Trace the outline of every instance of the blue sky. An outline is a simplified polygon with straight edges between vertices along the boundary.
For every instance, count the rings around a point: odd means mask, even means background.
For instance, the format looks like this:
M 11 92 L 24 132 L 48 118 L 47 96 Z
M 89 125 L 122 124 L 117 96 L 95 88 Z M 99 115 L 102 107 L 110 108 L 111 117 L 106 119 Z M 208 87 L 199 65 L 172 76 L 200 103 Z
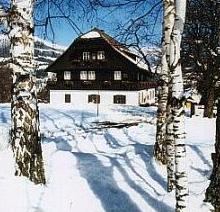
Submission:
M 80 30 L 80 31 L 84 33 L 95 27 L 102 29 L 110 35 L 114 37 L 118 35 L 120 31 L 119 29 L 117 30 L 119 23 L 124 23 L 131 19 L 135 20 L 134 19 L 144 14 L 144 12 L 148 11 L 151 7 L 150 3 L 146 4 L 143 4 L 143 7 L 138 8 L 134 14 L 133 10 L 131 8 L 125 7 L 121 9 L 109 8 L 96 10 L 96 11 L 83 17 L 82 18 L 80 9 L 77 14 L 71 17 L 74 22 Z M 52 20 L 54 33 L 54 38 L 52 35 L 51 30 L 48 30 L 47 37 L 50 40 L 60 45 L 69 46 L 76 37 L 78 37 L 80 32 L 73 29 L 70 24 L 66 20 L 62 19 L 57 19 Z M 155 8 L 155 13 L 156 14 L 152 13 L 153 17 L 148 17 L 149 27 L 148 29 L 141 29 L 143 33 L 147 30 L 149 31 L 147 32 L 153 35 L 148 39 L 160 42 L 161 32 L 161 7 L 159 6 Z M 45 29 L 41 27 L 36 27 L 35 34 L 41 37 L 45 37 Z M 158 18 L 156 23 L 153 27 L 154 22 L 155 18 Z M 116 38 L 120 41 L 120 36 Z M 150 1 L 153 5 L 154 0 Z
M 119 36 L 121 30 L 126 29 L 120 25 L 125 24 L 127 28 L 126 22 L 133 20 L 147 12 L 156 4 L 162 1 L 158 0 L 152 0 L 140 1 L 141 3 L 136 7 L 134 12 L 134 7 L 130 7 L 127 5 L 120 9 L 116 8 L 99 8 L 92 12 L 88 2 L 96 2 L 96 0 L 79 0 L 81 1 L 73 0 L 75 1 L 67 0 L 46 0 L 42 1 L 35 1 L 35 19 L 37 19 L 44 22 L 48 16 L 48 10 L 51 16 L 60 15 L 59 8 L 66 14 L 68 13 L 70 4 L 72 3 L 72 12 L 69 14 L 74 23 L 80 29 L 81 33 L 84 33 L 95 27 L 99 28 L 103 30 L 110 35 L 121 41 L 126 36 Z M 54 34 L 52 37 L 51 28 L 48 28 L 47 33 L 44 27 L 35 27 L 35 35 L 46 39 L 61 45 L 69 46 L 74 39 L 79 36 L 80 33 L 79 30 L 74 30 L 71 26 L 66 20 L 62 19 L 55 19 L 50 20 L 53 26 Z M 143 43 L 143 46 L 150 45 L 151 42 L 155 42 L 160 43 L 161 37 L 161 28 L 162 24 L 161 15 L 162 14 L 161 3 L 160 5 L 155 7 L 150 13 L 150 16 L 144 19 L 147 23 L 147 27 L 142 26 L 139 30 L 139 35 L 143 35 L 141 39 Z M 117 2 L 121 3 L 128 2 L 128 0 L 99 0 L 100 2 L 104 2 L 105 4 L 109 2 Z M 9 0 L 0 0 L 0 5 L 5 5 L 9 8 Z M 86 13 L 82 13 L 82 7 L 76 2 L 82 2 L 86 9 Z M 142 20 L 135 24 L 140 26 L 144 23 Z M 128 40 L 133 39 L 131 35 Z M 149 35 L 145 37 L 145 33 Z M 131 40 L 127 42 L 128 44 Z M 157 20 L 155 23 L 155 19 Z

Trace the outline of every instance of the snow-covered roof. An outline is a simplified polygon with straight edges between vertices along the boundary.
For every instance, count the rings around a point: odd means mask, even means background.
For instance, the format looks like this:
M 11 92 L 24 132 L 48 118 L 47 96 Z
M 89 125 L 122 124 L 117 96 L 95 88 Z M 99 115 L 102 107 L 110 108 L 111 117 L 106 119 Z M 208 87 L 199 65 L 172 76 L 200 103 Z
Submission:
M 184 95 L 187 100 L 192 102 L 195 103 L 199 104 L 199 103 L 201 99 L 201 94 L 197 93 L 199 92 L 194 89 L 189 89 L 185 91 L 184 94 Z
M 81 36 L 79 37 L 83 39 L 97 38 L 101 37 L 100 33 L 96 31 L 91 31 Z

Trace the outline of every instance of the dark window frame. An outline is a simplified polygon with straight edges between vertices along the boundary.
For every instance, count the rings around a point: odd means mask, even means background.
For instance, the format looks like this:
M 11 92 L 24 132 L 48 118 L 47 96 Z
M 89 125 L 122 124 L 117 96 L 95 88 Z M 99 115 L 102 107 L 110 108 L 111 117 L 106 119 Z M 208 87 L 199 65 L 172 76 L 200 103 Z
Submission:
M 101 50 L 99 51 L 97 51 L 97 60 L 105 60 L 105 51 Z
M 86 51 L 84 52 L 83 53 L 83 61 L 90 61 L 91 59 L 91 52 L 87 51 Z
M 71 103 L 71 94 L 65 94 L 65 103 Z
M 71 71 L 64 71 L 63 74 L 63 79 L 66 80 L 71 80 L 72 76 L 72 75 Z
M 126 95 L 114 95 L 113 98 L 113 103 L 116 104 L 126 104 Z
M 92 94 L 88 95 L 88 103 L 100 104 L 100 95 L 96 94 Z

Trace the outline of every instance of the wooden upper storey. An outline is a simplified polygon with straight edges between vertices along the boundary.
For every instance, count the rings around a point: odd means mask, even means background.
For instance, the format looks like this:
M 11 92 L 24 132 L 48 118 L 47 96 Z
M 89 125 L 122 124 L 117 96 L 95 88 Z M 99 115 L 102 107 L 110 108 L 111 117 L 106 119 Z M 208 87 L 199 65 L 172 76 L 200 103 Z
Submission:
M 57 82 L 68 81 L 112 81 L 110 82 L 119 81 L 136 82 L 140 81 L 149 82 L 155 82 L 155 76 L 148 69 L 147 65 L 139 61 L 138 56 L 131 52 L 127 48 L 123 46 L 114 39 L 102 31 L 97 29 L 94 29 L 89 32 L 77 38 L 63 54 L 47 68 L 46 72 L 53 72 L 57 74 Z M 65 75 L 70 75 L 66 78 Z

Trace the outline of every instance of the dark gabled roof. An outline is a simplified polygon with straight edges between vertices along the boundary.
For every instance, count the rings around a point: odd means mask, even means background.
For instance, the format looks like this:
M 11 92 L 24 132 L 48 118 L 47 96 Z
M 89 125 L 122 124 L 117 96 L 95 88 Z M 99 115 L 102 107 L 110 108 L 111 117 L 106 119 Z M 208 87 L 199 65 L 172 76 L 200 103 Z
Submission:
M 125 57 L 140 68 L 142 69 L 149 70 L 149 68 L 146 64 L 142 62 L 138 55 L 131 51 L 124 45 L 120 43 L 112 37 L 104 32 L 104 31 L 97 28 L 93 28 L 93 29 L 79 37 L 78 39 L 82 39 L 82 38 L 86 39 L 86 37 L 89 38 L 88 34 L 94 33 L 98 33 L 100 37 L 101 37 L 112 46 L 116 50 Z M 131 57 L 128 55 L 133 55 L 140 59 L 137 61 L 135 60 Z
M 79 37 L 79 38 L 83 38 L 81 37 L 88 35 L 90 33 L 95 32 L 99 33 L 100 37 L 104 38 L 109 44 L 122 51 L 127 52 L 136 56 L 137 56 L 137 55 L 129 50 L 126 46 L 121 43 L 120 43 L 115 39 L 109 35 L 104 32 L 104 30 L 101 30 L 97 28 L 93 28 L 93 29 Z
M 120 43 L 112 37 L 105 33 L 104 31 L 97 28 L 93 28 L 93 29 L 86 33 L 76 38 L 66 51 L 51 64 L 46 70 L 48 72 L 53 72 L 54 70 L 54 66 L 58 65 L 62 60 L 65 56 L 75 44 L 75 42 L 76 42 L 83 39 L 94 39 L 101 38 L 107 42 L 112 48 L 125 58 L 131 63 L 144 71 L 146 71 L 150 73 L 149 70 L 148 65 L 141 61 L 141 59 L 136 54 L 132 52 L 126 47 Z M 134 57 L 138 58 L 135 61 Z

